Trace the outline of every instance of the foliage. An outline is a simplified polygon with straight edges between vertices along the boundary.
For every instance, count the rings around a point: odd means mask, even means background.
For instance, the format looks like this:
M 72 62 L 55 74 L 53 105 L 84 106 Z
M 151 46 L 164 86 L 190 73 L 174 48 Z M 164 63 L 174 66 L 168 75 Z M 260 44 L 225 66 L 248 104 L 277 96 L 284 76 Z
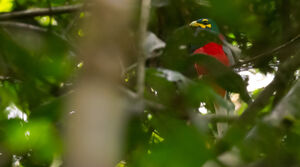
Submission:
M 122 159 L 117 166 L 172 166 L 176 167 L 197 166 L 300 166 L 300 119 L 296 114 L 284 119 L 278 127 L 264 121 L 287 94 L 297 81 L 294 70 L 279 74 L 285 84 L 277 85 L 266 99 L 266 105 L 258 106 L 256 118 L 246 123 L 239 121 L 231 122 L 230 116 L 225 121 L 229 121 L 230 129 L 222 139 L 216 137 L 216 122 L 209 119 L 197 111 L 203 103 L 209 116 L 214 115 L 214 103 L 229 110 L 234 110 L 232 102 L 218 95 L 211 83 L 216 83 L 231 93 L 237 93 L 241 96 L 234 104 L 242 106 L 235 111 L 240 115 L 252 105 L 251 101 L 256 99 L 265 92 L 263 88 L 252 92 L 247 91 L 247 80 L 236 73 L 239 71 L 254 68 L 263 73 L 277 73 L 288 60 L 299 60 L 299 40 L 272 53 L 273 49 L 289 41 L 300 33 L 300 0 L 294 0 L 183 0 L 153 0 L 152 4 L 149 30 L 167 43 L 161 56 L 147 59 L 144 100 L 148 102 L 139 114 L 131 117 L 128 124 Z M 72 95 L 72 85 L 84 62 L 77 57 L 80 51 L 77 41 L 82 40 L 84 36 L 84 31 L 79 23 L 89 18 L 89 11 L 78 10 L 74 13 L 52 14 L 14 18 L 10 19 L 13 24 L 6 24 L 7 20 L 0 20 L 0 162 L 0 166 L 11 166 L 15 164 L 26 167 L 50 166 L 57 157 L 62 157 L 64 153 L 63 132 L 65 117 L 72 117 L 71 111 L 64 111 L 65 97 Z M 191 21 L 205 17 L 214 19 L 230 44 L 242 50 L 241 60 L 252 60 L 245 64 L 241 61 L 230 69 L 209 56 L 201 55 L 192 55 L 191 51 L 210 40 L 222 44 L 216 33 L 202 32 L 197 37 L 188 25 Z M 51 8 L 81 3 L 76 0 L 14 0 L 0 0 L 0 12 L 20 11 L 38 7 Z M 123 74 L 123 86 L 132 91 L 136 90 L 136 68 L 131 68 Z M 209 70 L 211 74 L 199 80 L 194 68 L 195 61 Z M 31 26 L 21 26 L 15 23 L 24 23 Z M 128 60 L 134 64 L 136 59 Z M 262 56 L 255 56 L 268 52 Z M 134 106 L 129 110 L 135 110 Z

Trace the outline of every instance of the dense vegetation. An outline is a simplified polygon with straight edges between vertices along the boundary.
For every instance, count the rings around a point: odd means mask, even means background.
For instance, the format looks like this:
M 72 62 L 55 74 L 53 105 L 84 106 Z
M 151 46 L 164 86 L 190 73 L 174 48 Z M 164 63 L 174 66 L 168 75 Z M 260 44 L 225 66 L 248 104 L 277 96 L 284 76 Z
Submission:
M 293 0 L 152 0 L 148 27 L 148 31 L 155 34 L 161 41 L 156 38 L 145 38 L 153 43 L 146 46 L 144 54 L 138 49 L 141 47 L 140 16 L 145 9 L 139 7 L 141 2 L 136 2 L 132 12 L 133 16 L 130 35 L 130 53 L 125 59 L 116 59 L 114 67 L 122 70 L 119 86 L 114 89 L 121 90 L 127 98 L 128 123 L 122 140 L 123 146 L 121 157 L 114 165 L 121 166 L 189 167 L 194 166 L 300 166 L 300 116 L 299 112 L 300 88 L 299 75 L 300 57 L 300 0 Z M 86 33 L 81 23 L 89 20 L 94 13 L 89 12 L 93 5 L 90 1 L 84 2 L 73 0 L 0 0 L 0 166 L 18 166 L 31 167 L 49 166 L 53 167 L 64 166 L 64 155 L 68 152 L 65 139 L 66 123 L 69 117 L 76 115 L 76 111 L 66 111 L 66 100 L 77 90 L 73 87 L 77 77 L 87 65 L 80 55 L 84 55 L 80 45 Z M 237 64 L 229 68 L 208 57 L 195 58 L 191 53 L 191 46 L 199 46 L 208 41 L 220 42 L 216 35 L 205 32 L 196 38 L 192 29 L 188 26 L 190 22 L 200 18 L 212 18 L 218 25 L 222 34 L 238 53 Z M 237 74 L 242 71 L 250 71 L 254 73 L 271 74 L 275 76 L 272 82 L 265 88 L 260 88 L 252 92 L 247 91 L 248 78 Z M 199 79 L 194 68 L 195 61 L 201 63 L 212 73 L 206 77 Z M 212 79 L 231 94 L 225 99 L 219 96 L 209 84 Z M 216 122 L 227 122 L 230 126 L 223 137 L 216 137 Z M 233 113 L 227 116 L 214 115 L 215 102 Z M 146 54 L 146 70 L 140 77 L 140 66 L 142 62 L 137 57 Z M 137 82 L 141 76 L 145 76 L 145 83 Z M 199 112 L 200 103 L 207 113 Z M 114 26 L 115 21 L 111 20 L 110 26 Z

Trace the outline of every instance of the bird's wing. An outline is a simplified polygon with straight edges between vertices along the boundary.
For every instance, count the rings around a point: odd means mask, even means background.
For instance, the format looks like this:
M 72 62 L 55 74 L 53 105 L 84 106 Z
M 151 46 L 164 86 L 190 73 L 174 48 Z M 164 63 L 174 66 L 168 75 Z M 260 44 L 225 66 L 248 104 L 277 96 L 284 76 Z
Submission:
M 228 55 L 229 60 L 232 59 L 233 59 L 233 64 L 230 65 L 234 65 L 237 61 L 238 62 L 239 59 L 241 55 L 241 49 L 235 46 L 234 46 L 231 44 L 225 39 L 223 41 L 222 39 L 224 52 Z
M 230 66 L 232 66 L 236 63 L 235 58 L 233 55 L 233 54 L 230 48 L 226 46 L 223 45 L 223 50 L 225 53 L 229 60 Z

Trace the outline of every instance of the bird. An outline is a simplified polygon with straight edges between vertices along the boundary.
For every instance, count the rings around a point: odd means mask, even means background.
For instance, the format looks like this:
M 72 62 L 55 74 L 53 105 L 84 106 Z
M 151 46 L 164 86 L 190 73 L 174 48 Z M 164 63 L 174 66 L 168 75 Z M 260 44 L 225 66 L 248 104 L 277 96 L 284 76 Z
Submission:
M 211 33 L 217 36 L 222 43 L 221 44 L 213 41 L 208 41 L 200 46 L 198 46 L 192 50 L 193 55 L 197 56 L 206 55 L 214 58 L 220 62 L 224 65 L 228 67 L 235 65 L 235 58 L 233 54 L 239 54 L 240 51 L 238 49 L 234 49 L 226 40 L 224 36 L 220 32 L 216 22 L 211 19 L 207 18 L 201 18 L 190 23 L 189 26 L 195 29 L 195 36 L 199 34 L 202 31 L 206 31 Z M 225 90 L 217 84 L 212 81 L 210 84 L 217 94 L 218 94 L 225 99 L 227 91 Z M 206 76 L 204 75 L 209 75 L 209 72 L 202 66 L 195 62 L 194 67 L 199 77 Z M 222 137 L 226 131 L 229 126 L 225 123 L 217 123 L 217 136 Z M 215 103 L 214 102 L 214 107 L 216 115 L 228 115 L 229 113 L 225 108 Z

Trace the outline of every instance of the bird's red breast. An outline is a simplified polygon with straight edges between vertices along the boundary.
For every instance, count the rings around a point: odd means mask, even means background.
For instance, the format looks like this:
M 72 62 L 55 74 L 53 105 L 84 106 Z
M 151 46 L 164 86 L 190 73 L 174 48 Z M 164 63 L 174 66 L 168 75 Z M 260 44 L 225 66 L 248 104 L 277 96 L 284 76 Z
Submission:
M 195 54 L 203 54 L 208 55 L 214 57 L 225 65 L 228 66 L 230 65 L 229 59 L 228 58 L 224 52 L 223 47 L 222 45 L 212 42 L 210 43 L 209 43 L 200 48 L 195 50 L 194 53 Z
M 192 53 L 195 54 L 203 54 L 214 57 L 215 58 L 226 66 L 230 66 L 230 63 L 228 58 L 224 52 L 223 47 L 222 45 L 212 42 L 211 42 L 198 49 L 197 49 Z M 195 64 L 195 68 L 199 76 L 202 75 L 207 74 L 207 71 L 202 67 L 197 64 Z M 213 86 L 217 93 L 221 95 L 221 96 L 225 96 L 225 93 L 226 91 L 218 86 L 219 85 L 214 84 L 211 86 Z

